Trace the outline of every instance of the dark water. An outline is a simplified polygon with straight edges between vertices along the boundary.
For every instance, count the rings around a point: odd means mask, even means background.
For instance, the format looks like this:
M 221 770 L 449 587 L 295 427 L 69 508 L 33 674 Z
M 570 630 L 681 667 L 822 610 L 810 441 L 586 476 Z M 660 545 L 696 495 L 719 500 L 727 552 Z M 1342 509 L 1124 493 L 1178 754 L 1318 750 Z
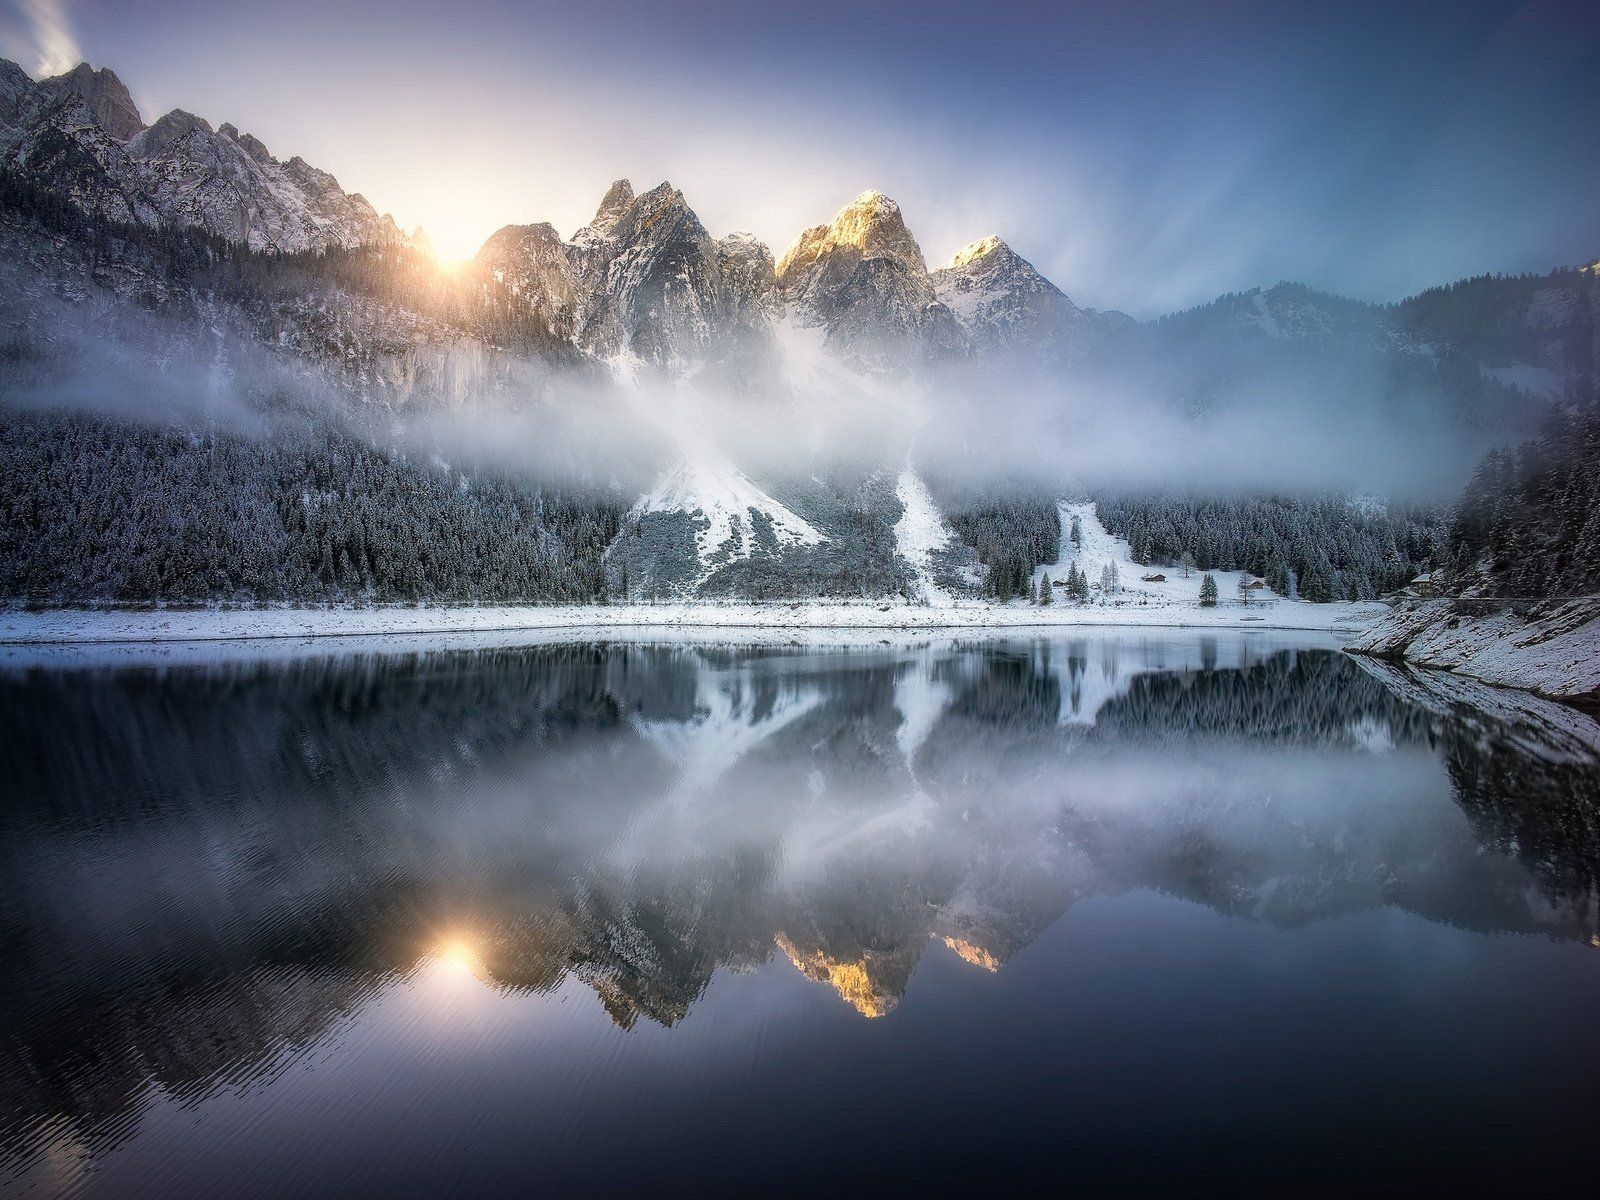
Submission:
M 777 1194 L 968 1190 L 1011 1182 L 1325 1187 L 1399 1177 L 1535 1184 L 1589 1170 L 1600 1109 L 1600 796 L 1588 717 L 1362 666 L 1333 651 L 1176 634 L 821 650 L 611 644 L 339 654 L 170 666 L 12 666 L 1 672 L 0 1185 L 27 1194 L 336 1196 L 358 1194 Z

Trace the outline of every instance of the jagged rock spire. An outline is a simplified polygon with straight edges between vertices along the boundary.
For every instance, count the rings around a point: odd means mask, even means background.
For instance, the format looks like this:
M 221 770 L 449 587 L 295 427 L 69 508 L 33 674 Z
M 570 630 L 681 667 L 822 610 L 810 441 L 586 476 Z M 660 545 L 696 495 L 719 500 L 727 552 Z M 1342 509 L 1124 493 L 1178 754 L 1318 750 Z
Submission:
M 598 208 L 589 228 L 600 234 L 609 235 L 635 200 L 635 193 L 629 180 L 624 178 L 614 181 L 609 187 Z

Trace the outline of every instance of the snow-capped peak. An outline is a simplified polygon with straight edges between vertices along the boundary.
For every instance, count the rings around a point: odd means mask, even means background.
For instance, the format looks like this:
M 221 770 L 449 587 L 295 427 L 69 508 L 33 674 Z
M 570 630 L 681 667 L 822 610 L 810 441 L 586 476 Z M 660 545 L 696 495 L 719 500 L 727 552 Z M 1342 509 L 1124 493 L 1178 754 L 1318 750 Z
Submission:
M 965 266 L 999 251 L 1011 253 L 1009 247 L 999 236 L 991 235 L 970 243 L 961 249 L 944 265 L 942 269 L 951 270 Z

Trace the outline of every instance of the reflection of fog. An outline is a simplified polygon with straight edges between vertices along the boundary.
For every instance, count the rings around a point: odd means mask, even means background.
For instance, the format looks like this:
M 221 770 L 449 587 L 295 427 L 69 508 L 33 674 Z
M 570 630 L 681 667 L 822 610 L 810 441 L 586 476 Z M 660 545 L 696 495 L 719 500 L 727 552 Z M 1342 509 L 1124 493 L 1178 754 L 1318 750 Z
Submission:
M 16 674 L 0 680 L 0 768 L 21 800 L 3 815 L 4 925 L 5 1137 L 28 1151 L 125 1132 L 147 1081 L 197 1093 L 314 1045 L 423 962 L 502 989 L 547 992 L 578 979 L 621 1025 L 681 1020 L 716 973 L 782 956 L 868 1017 L 891 1013 L 928 948 L 997 972 L 1081 897 L 1150 888 L 1283 928 L 1385 904 L 1464 927 L 1587 939 L 1596 932 L 1594 723 L 1534 704 L 1502 711 L 1327 651 L 1255 650 L 1246 638 L 1206 638 L 1062 639 L 829 652 L 582 646 L 314 660 L 275 666 Z

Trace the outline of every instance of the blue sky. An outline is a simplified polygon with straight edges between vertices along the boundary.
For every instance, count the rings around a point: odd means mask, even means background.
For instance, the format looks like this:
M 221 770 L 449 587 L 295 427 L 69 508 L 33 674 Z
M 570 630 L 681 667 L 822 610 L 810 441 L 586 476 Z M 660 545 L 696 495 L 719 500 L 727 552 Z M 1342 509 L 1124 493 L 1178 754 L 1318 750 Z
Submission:
M 1285 277 L 1364 298 L 1388 299 L 1471 273 L 1544 269 L 1600 256 L 1600 18 L 1587 3 L 1008 3 L 666 2 L 513 3 L 505 0 L 234 5 L 181 0 L 9 0 L 0 7 L 0 51 L 32 70 L 78 56 L 121 74 L 148 119 L 177 106 L 257 134 L 280 158 L 299 154 L 460 254 L 504 223 L 550 220 L 565 233 L 587 220 L 609 180 L 628 175 L 640 189 L 670 178 L 715 234 L 746 228 L 781 249 L 867 186 L 895 195 L 932 263 L 982 235 L 999 233 L 1081 303 L 1150 315 Z

